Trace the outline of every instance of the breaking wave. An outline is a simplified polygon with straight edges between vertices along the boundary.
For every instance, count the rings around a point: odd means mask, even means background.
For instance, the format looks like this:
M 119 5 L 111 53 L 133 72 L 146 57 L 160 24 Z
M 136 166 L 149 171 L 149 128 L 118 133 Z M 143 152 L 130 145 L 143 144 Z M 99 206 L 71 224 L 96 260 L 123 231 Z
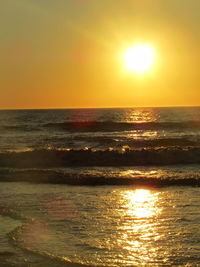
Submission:
M 0 167 L 32 168 L 45 167 L 59 167 L 82 166 L 136 166 L 161 165 L 188 164 L 200 163 L 200 147 L 170 147 L 134 149 L 130 149 L 127 145 L 118 150 L 113 150 L 113 148 L 102 150 L 98 150 L 87 148 L 78 150 L 70 149 L 40 149 L 18 152 L 0 152 Z

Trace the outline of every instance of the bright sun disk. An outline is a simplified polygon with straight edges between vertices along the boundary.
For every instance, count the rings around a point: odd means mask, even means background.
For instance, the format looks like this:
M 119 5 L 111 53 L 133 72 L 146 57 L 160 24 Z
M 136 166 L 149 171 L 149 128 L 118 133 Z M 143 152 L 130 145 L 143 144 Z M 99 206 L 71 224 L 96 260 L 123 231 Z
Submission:
M 153 47 L 147 44 L 139 44 L 128 48 L 125 52 L 124 57 L 125 62 L 125 66 L 128 71 L 134 72 L 138 74 L 142 74 L 146 72 L 152 68 L 155 58 L 155 53 Z

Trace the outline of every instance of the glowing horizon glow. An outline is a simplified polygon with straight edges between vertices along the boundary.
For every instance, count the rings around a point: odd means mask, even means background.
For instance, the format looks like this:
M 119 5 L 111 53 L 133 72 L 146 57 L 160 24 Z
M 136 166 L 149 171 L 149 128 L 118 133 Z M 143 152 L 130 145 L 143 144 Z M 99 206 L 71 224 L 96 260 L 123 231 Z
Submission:
M 128 48 L 125 52 L 124 56 L 125 66 L 127 70 L 127 71 L 134 72 L 138 74 L 143 74 L 148 71 L 152 68 L 155 60 L 155 51 L 153 47 L 151 45 L 147 44 L 138 44 Z

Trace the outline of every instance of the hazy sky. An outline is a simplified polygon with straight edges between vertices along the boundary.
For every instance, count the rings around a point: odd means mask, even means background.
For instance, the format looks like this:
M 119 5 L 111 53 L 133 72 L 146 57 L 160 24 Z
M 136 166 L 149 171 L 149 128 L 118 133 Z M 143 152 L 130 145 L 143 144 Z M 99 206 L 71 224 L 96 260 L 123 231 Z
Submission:
M 42 108 L 85 107 L 160 106 L 177 105 L 200 105 L 200 7 L 200 0 L 1 0 L 0 9 L 0 108 Z M 145 43 L 150 44 L 155 48 L 156 54 L 155 64 L 151 71 L 143 75 L 139 75 L 125 71 L 123 56 L 125 49 L 137 43 Z

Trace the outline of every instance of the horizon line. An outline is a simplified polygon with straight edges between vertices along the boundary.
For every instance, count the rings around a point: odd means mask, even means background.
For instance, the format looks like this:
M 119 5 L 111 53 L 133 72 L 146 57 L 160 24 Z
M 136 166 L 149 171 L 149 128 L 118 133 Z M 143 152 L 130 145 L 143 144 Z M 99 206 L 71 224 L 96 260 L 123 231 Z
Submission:
M 167 105 L 165 106 L 117 106 L 109 107 L 111 106 L 99 107 L 50 107 L 44 108 L 46 107 L 28 108 L 0 108 L 0 111 L 7 111 L 11 110 L 15 111 L 20 110 L 68 110 L 92 109 L 126 109 L 143 108 L 183 108 L 196 107 L 200 107 L 200 105 Z

